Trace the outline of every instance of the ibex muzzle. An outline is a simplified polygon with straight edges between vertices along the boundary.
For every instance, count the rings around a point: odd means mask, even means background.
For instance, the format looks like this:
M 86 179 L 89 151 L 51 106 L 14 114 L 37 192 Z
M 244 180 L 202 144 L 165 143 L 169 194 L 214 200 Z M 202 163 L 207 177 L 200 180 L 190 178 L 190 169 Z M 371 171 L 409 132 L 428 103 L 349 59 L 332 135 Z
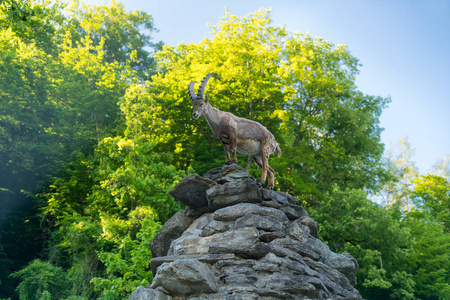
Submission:
M 192 115 L 195 120 L 203 116 L 207 119 L 209 125 L 215 137 L 219 139 L 223 145 L 226 157 L 225 165 L 237 164 L 238 160 L 235 152 L 247 155 L 251 155 L 256 163 L 262 170 L 261 183 L 264 183 L 268 174 L 269 178 L 268 188 L 272 190 L 274 183 L 274 170 L 269 166 L 268 162 L 269 156 L 275 152 L 280 156 L 281 152 L 279 146 L 271 132 L 258 122 L 238 117 L 228 112 L 221 111 L 213 107 L 209 102 L 206 93 L 204 98 L 204 93 L 208 80 L 213 76 L 218 77 L 217 73 L 211 73 L 204 77 L 196 95 L 194 88 L 196 81 L 192 81 L 189 85 L 188 89 L 190 98 L 193 106 L 193 111 Z M 231 152 L 232 160 L 230 157 Z

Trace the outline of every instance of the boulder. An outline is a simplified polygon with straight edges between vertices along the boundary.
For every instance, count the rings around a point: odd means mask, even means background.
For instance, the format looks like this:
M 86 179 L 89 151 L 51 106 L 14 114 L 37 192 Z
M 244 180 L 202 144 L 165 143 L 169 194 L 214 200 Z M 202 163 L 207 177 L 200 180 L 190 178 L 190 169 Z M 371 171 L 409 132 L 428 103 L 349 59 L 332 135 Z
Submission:
M 224 207 L 240 203 L 257 203 L 261 202 L 261 197 L 260 190 L 255 180 L 249 178 L 245 178 L 230 182 L 225 183 L 222 185 L 216 185 L 212 186 L 206 190 L 206 197 L 208 202 L 208 206 L 217 208 Z
M 173 298 L 157 290 L 150 288 L 138 287 L 132 294 L 128 299 L 131 300 L 157 300 L 155 299 L 162 300 L 172 300 Z
M 228 182 L 232 182 L 241 179 L 250 178 L 250 177 L 247 171 L 241 167 L 235 164 L 233 164 L 228 166 L 224 165 L 221 170 L 221 177 L 216 180 L 218 183 L 223 184 Z
M 270 232 L 277 231 L 281 231 L 283 228 L 283 223 L 268 216 L 263 216 L 256 214 L 249 214 L 241 217 L 236 220 L 234 226 L 236 228 L 250 227 L 254 227 L 258 229 Z
M 150 243 L 150 247 L 152 254 L 153 258 L 166 255 L 170 247 L 172 241 L 181 236 L 186 229 L 190 226 L 193 221 L 191 218 L 186 215 L 184 211 L 179 211 L 171 217 L 158 232 Z
M 205 191 L 211 187 L 215 185 L 215 182 L 207 178 L 200 177 L 198 174 L 191 174 L 186 177 L 172 189 L 169 193 L 172 197 L 192 208 L 196 208 L 204 206 L 207 204 L 207 199 L 205 195 Z
M 203 175 L 203 177 L 209 179 L 213 181 L 215 181 L 222 177 L 222 167 L 218 167 L 210 170 Z
M 160 287 L 176 297 L 183 296 L 187 296 L 198 293 L 213 293 L 218 291 L 219 287 L 219 280 L 215 275 L 212 267 L 195 259 L 179 259 L 172 262 L 163 264 L 159 267 L 151 287 L 153 288 Z
M 298 199 L 286 193 L 264 189 L 242 168 L 236 165 L 230 165 L 208 171 L 203 178 L 194 173 L 181 181 L 171 192 L 171 196 L 190 206 L 183 212 L 177 212 L 160 230 L 151 244 L 154 259 L 150 263 L 154 278 L 152 284 L 146 287 L 140 287 L 130 296 L 130 300 L 163 299 L 217 300 L 222 299 L 353 299 L 357 300 L 362 299 L 355 287 L 358 262 L 348 253 L 341 254 L 333 252 L 318 237 L 317 224 L 298 203 Z
M 281 211 L 273 208 L 260 206 L 255 204 L 247 203 L 242 203 L 234 205 L 214 211 L 213 217 L 215 220 L 224 221 L 233 221 L 245 215 L 252 214 L 263 216 L 268 216 L 274 219 L 284 223 L 289 221 L 286 215 Z

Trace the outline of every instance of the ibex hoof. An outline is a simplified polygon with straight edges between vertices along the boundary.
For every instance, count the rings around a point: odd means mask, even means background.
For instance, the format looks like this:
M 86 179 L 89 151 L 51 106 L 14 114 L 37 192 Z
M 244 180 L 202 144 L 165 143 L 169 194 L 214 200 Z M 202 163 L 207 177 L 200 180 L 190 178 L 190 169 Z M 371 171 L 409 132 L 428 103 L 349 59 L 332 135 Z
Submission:
M 273 190 L 273 186 L 268 186 L 267 189 L 269 190 Z

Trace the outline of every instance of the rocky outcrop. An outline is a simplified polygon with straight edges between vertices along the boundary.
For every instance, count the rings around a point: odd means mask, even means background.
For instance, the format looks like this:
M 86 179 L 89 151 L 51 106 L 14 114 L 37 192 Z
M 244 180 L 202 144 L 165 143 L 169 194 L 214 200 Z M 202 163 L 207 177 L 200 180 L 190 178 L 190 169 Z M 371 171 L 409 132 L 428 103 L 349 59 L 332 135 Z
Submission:
M 349 254 L 340 254 L 332 252 L 327 245 L 319 240 L 317 226 L 302 207 L 297 205 L 298 199 L 288 194 L 264 189 L 240 167 L 233 165 L 211 170 L 202 177 L 196 174 L 190 175 L 181 181 L 170 193 L 174 198 L 188 205 L 185 211 L 176 213 L 156 235 L 150 246 L 153 254 L 151 265 L 154 276 L 152 284 L 146 287 L 139 287 L 128 300 L 159 299 L 319 299 L 361 299 L 359 292 L 353 287 L 356 283 L 357 261 Z

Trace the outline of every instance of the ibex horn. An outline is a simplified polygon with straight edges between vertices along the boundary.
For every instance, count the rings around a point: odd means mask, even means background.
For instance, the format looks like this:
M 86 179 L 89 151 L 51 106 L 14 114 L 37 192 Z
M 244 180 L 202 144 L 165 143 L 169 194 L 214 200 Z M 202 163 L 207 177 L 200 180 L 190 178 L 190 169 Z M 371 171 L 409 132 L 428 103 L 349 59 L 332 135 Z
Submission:
M 203 79 L 198 90 L 197 97 L 198 98 L 203 99 L 204 91 L 208 81 L 212 76 L 219 78 L 218 74 L 214 73 L 208 73 Z
M 189 85 L 189 96 L 192 102 L 193 101 L 196 99 L 196 94 L 194 88 L 194 84 L 195 86 L 196 81 L 191 81 Z

